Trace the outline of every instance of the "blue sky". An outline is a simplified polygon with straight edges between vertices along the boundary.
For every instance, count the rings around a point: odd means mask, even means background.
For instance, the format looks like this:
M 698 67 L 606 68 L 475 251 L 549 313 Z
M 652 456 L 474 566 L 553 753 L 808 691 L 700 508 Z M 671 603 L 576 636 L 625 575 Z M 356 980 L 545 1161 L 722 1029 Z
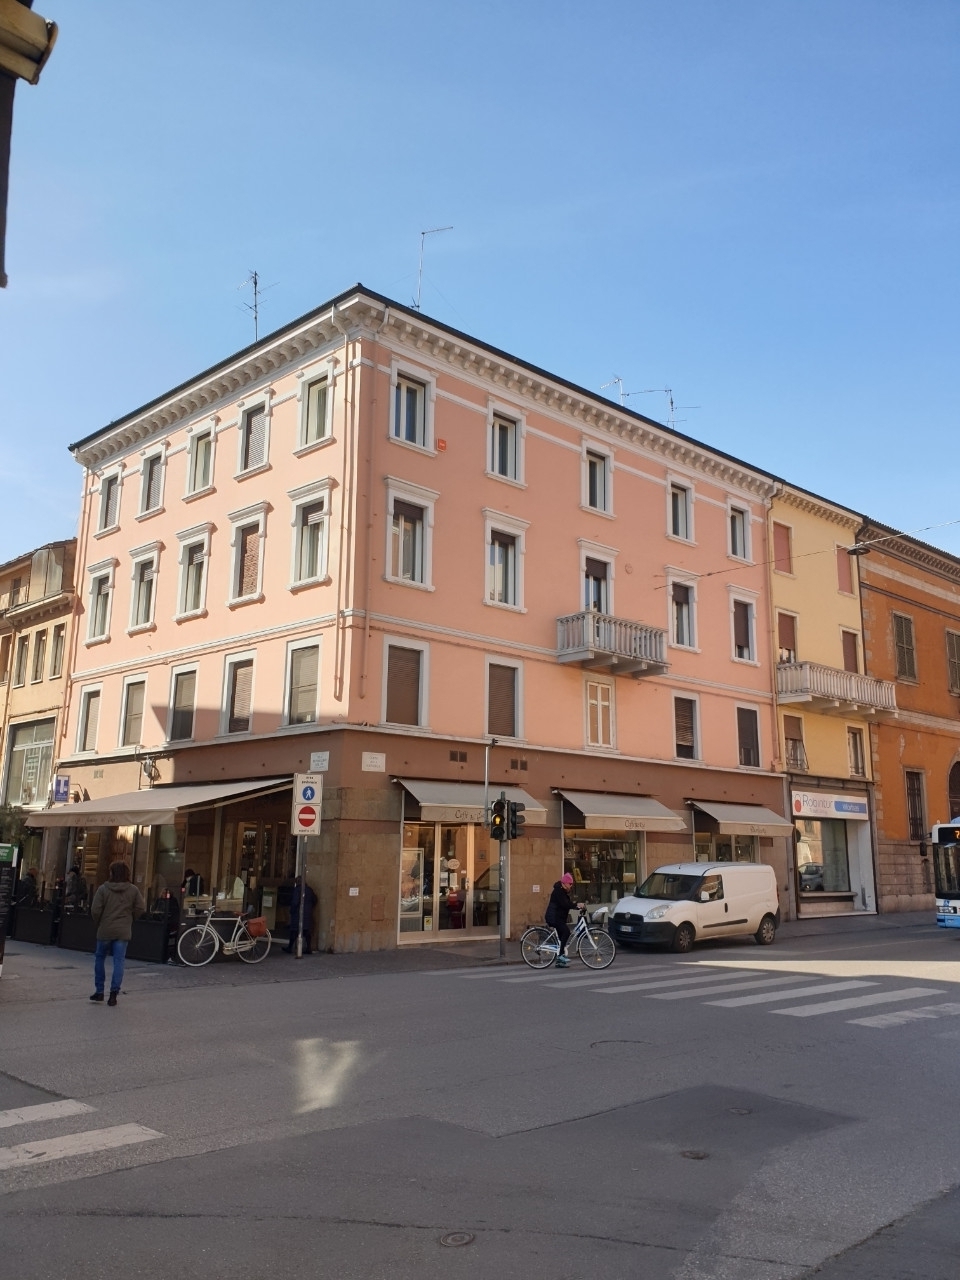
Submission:
M 65 447 L 252 340 L 240 284 L 254 267 L 265 282 L 261 332 L 277 327 L 358 281 L 407 303 L 414 296 L 420 230 L 453 223 L 427 245 L 423 311 L 593 390 L 619 374 L 627 391 L 672 387 L 680 430 L 907 531 L 957 518 L 946 468 L 957 444 L 959 7 L 954 0 L 597 0 L 589 7 L 564 0 L 372 1 L 354 7 L 297 0 L 130 3 L 119 0 L 36 0 L 36 10 L 59 21 L 61 37 L 38 87 L 17 89 L 7 252 L 10 287 L 0 295 L 0 459 L 9 516 L 0 526 L 0 560 L 74 531 L 80 473 Z M 960 524 L 920 535 L 960 555 Z M 664 421 L 665 396 L 646 394 L 627 403 Z

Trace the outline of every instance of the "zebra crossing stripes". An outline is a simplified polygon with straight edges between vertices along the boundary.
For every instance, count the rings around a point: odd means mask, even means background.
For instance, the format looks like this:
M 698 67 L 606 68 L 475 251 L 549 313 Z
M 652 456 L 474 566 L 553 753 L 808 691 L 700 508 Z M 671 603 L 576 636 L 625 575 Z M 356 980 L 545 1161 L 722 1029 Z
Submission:
M 960 1003 L 947 1003 L 910 1009 L 892 1011 L 859 1019 L 850 1020 L 852 1024 L 880 1028 L 902 1025 L 915 1020 L 932 1020 L 940 1018 L 960 1015 Z
M 652 999 L 664 1000 L 700 998 L 704 995 L 754 989 L 764 987 L 783 986 L 803 980 L 793 975 L 789 976 L 754 978 L 740 978 L 719 983 L 709 986 L 701 986 L 674 992 L 674 991 L 661 992 L 651 995 Z M 788 992 L 778 993 L 788 995 Z
M 12 1127 L 34 1122 L 73 1116 L 93 1111 L 91 1106 L 73 1099 L 62 1099 L 54 1102 L 32 1105 L 0 1111 L 0 1128 Z
M 805 1005 L 788 1009 L 778 1009 L 770 1011 L 776 1014 L 795 1017 L 808 1017 L 872 1005 L 943 995 L 942 990 L 921 987 L 904 989 Z
M 839 982 L 804 986 L 786 991 L 768 992 L 705 1002 L 718 1007 L 733 1008 L 797 998 L 849 990 L 878 985 L 874 982 L 863 980 L 848 980 Z
M 0 1174 L 75 1157 L 89 1156 L 162 1139 L 164 1134 L 135 1122 L 104 1127 L 81 1129 L 74 1132 L 45 1137 L 36 1137 L 0 1148 Z M 22 1128 L 35 1130 L 56 1121 L 95 1114 L 95 1108 L 75 1099 L 61 1099 L 51 1102 L 24 1106 L 0 1111 L 0 1129 Z

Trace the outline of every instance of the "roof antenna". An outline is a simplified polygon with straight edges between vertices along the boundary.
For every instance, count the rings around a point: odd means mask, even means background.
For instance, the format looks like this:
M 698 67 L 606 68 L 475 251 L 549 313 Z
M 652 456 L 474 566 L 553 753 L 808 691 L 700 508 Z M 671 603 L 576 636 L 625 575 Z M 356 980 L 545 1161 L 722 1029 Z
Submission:
M 261 288 L 259 273 L 253 269 L 247 279 L 238 287 L 238 291 L 252 284 L 253 296 L 253 303 L 243 302 L 243 307 L 252 313 L 255 332 L 255 343 L 259 339 L 259 310 L 261 294 L 274 287 L 277 282 L 265 288 Z
M 622 377 L 618 376 L 614 376 L 610 381 L 602 385 L 600 389 L 604 389 L 617 384 L 619 391 L 619 398 L 621 406 L 625 405 L 627 393 L 624 392 L 624 385 Z
M 453 230 L 453 226 L 445 226 L 421 231 L 420 236 L 420 245 L 417 294 L 413 306 L 419 312 L 421 308 L 422 274 L 424 251 L 424 242 L 426 236 Z
M 686 421 L 676 419 L 676 409 L 697 409 L 701 407 L 697 405 L 676 406 L 674 401 L 672 389 L 665 387 L 663 388 L 646 389 L 639 392 L 629 394 L 666 394 L 668 405 L 668 424 L 671 430 L 675 430 L 677 424 Z

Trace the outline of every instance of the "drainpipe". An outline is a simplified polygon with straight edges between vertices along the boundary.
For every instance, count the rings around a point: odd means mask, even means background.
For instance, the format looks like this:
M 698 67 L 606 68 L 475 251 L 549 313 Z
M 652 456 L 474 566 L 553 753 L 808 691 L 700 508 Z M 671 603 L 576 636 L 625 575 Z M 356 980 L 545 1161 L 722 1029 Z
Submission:
M 772 567 L 773 559 L 772 536 L 772 500 L 783 492 L 784 486 L 778 482 L 768 504 L 768 518 L 765 522 L 764 538 L 766 567 L 765 565 L 768 608 L 768 621 L 772 670 L 772 741 L 775 745 L 775 753 L 772 760 L 773 767 L 782 774 L 784 814 L 792 821 L 792 809 L 789 780 L 783 759 L 778 710 L 777 668 L 779 646 L 772 586 Z M 788 913 L 796 920 L 799 916 L 796 895 L 795 856 L 795 839 L 792 833 L 787 839 L 786 857 L 788 906 Z
M 363 609 L 364 615 L 359 692 L 361 700 L 367 695 L 368 663 L 371 627 L 370 610 L 372 591 L 372 546 L 374 522 L 373 483 L 374 450 L 373 439 L 376 421 L 376 410 L 378 402 L 377 390 L 379 373 L 379 336 L 387 325 L 391 308 L 385 307 L 382 320 L 374 330 L 372 383 L 373 395 L 368 404 L 366 440 L 367 456 L 366 497 L 366 518 L 365 575 Z M 487 802 L 485 791 L 485 808 Z
M 331 314 L 332 324 L 343 334 L 344 420 L 344 441 L 341 479 L 336 618 L 335 622 L 334 697 L 336 701 L 343 701 L 344 693 L 345 633 L 344 602 L 348 533 L 351 523 L 351 504 L 354 496 L 348 482 L 354 438 L 354 401 L 349 380 L 353 378 L 353 372 L 349 366 L 349 330 L 334 307 Z

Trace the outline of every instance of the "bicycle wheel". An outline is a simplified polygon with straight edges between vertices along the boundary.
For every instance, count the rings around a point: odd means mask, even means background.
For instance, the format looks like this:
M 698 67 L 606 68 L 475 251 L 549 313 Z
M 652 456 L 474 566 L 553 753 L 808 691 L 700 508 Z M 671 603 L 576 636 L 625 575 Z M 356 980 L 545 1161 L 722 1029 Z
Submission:
M 236 940 L 235 949 L 237 954 L 245 963 L 254 964 L 263 960 L 269 952 L 271 946 L 272 938 L 269 932 L 260 936 L 252 936 L 244 927 L 240 932 Z
M 597 927 L 591 927 L 581 937 L 578 943 L 578 953 L 582 962 L 590 969 L 605 969 L 612 963 L 616 955 L 616 945 L 612 937 L 603 930 Z
M 559 941 L 554 929 L 543 926 L 533 926 L 522 934 L 520 944 L 522 958 L 527 965 L 535 969 L 546 969 L 555 962 L 559 953 Z
M 194 926 L 183 933 L 178 940 L 177 951 L 182 963 L 192 967 L 200 967 L 210 962 L 216 954 L 218 947 L 218 936 L 214 930 L 205 926 Z

